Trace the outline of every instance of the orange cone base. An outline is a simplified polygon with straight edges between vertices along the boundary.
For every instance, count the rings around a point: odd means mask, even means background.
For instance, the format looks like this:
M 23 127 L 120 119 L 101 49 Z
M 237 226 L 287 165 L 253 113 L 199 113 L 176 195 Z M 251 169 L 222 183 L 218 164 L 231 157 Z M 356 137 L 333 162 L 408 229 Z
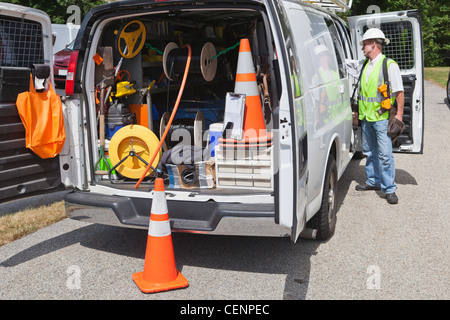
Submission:
M 177 269 L 177 277 L 173 281 L 162 283 L 155 283 L 144 280 L 144 272 L 140 272 L 132 274 L 132 278 L 136 284 L 143 293 L 152 293 L 166 291 L 176 289 L 184 288 L 188 286 L 188 281 Z

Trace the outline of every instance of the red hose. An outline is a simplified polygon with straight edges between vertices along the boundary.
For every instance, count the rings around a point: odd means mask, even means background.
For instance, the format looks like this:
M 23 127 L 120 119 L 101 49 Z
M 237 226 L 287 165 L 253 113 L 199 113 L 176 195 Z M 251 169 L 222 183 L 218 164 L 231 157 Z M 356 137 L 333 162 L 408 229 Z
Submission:
M 188 55 L 184 74 L 181 85 L 175 105 L 168 122 L 164 132 L 162 136 L 158 146 L 156 149 L 154 154 L 149 162 L 149 164 L 142 175 L 138 182 L 136 183 L 135 188 L 138 188 L 140 184 L 143 180 L 147 174 L 151 167 L 151 165 L 155 159 L 158 153 L 161 148 L 164 141 L 172 123 L 175 116 L 182 96 L 184 89 L 189 69 L 191 60 L 191 46 L 187 44 L 182 47 L 188 47 Z

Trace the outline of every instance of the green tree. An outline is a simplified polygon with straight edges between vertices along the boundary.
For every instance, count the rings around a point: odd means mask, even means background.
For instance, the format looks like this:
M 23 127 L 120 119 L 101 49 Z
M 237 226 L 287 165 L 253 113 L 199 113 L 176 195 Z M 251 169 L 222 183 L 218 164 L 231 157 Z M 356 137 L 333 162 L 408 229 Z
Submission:
M 71 16 L 71 12 L 67 13 L 67 8 L 71 5 L 75 5 L 79 7 L 81 12 L 81 20 L 84 16 L 89 10 L 101 4 L 106 2 L 102 0 L 1 0 L 4 2 L 16 4 L 41 10 L 45 12 L 50 16 L 52 23 L 58 24 L 62 24 L 66 23 L 68 18 Z
M 447 0 L 380 0 L 375 2 L 382 12 L 397 11 L 411 9 L 418 9 L 421 11 L 425 66 L 429 67 L 446 65 L 445 54 L 450 48 L 450 5 Z M 67 13 L 67 8 L 71 5 L 77 5 L 81 11 L 81 19 L 90 9 L 106 2 L 102 0 L 2 0 L 5 2 L 13 3 L 35 8 L 45 11 L 50 17 L 53 23 L 61 24 L 65 23 L 72 13 Z M 352 9 L 343 16 L 367 14 L 367 9 L 374 4 L 374 0 L 353 0 Z
M 450 6 L 447 0 L 380 0 L 375 3 L 380 8 L 381 12 L 385 12 L 398 11 L 410 9 L 417 9 L 421 11 L 423 41 L 424 47 L 424 58 L 425 66 L 429 67 L 440 66 L 444 66 L 448 63 L 445 59 L 445 54 L 450 48 Z M 354 0 L 352 4 L 352 9 L 345 15 L 360 15 L 367 14 L 367 10 L 369 6 L 374 4 L 373 0 Z

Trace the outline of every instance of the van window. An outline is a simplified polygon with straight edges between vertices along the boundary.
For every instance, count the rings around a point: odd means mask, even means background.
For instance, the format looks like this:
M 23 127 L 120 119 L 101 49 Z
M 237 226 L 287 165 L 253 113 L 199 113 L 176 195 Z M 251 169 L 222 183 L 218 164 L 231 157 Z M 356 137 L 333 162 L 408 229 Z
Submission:
M 300 78 L 301 72 L 300 67 L 295 55 L 291 53 L 289 58 L 290 60 L 290 64 L 292 72 L 291 76 L 292 84 L 293 84 L 294 96 L 295 98 L 299 97 L 303 95 L 302 82 L 301 76 Z
M 333 42 L 333 45 L 337 60 L 337 62 L 339 70 L 339 74 L 341 79 L 346 77 L 347 73 L 345 65 L 345 59 L 343 50 L 342 45 L 342 40 L 337 30 L 336 26 L 332 20 L 326 18 L 327 25 Z
M 339 72 L 337 64 L 336 56 L 333 49 L 334 45 L 323 16 L 320 12 L 311 10 L 301 10 L 294 8 L 290 8 L 287 13 L 289 22 L 291 26 L 292 30 L 302 30 L 299 32 L 295 32 L 293 35 L 295 46 L 299 53 L 301 66 L 302 66 L 303 84 L 309 88 L 314 88 L 339 79 Z
M 42 27 L 39 23 L 23 19 L 18 19 L 10 17 L 0 16 L 0 66 L 23 67 L 30 67 L 32 64 L 44 62 L 43 40 L 42 33 Z
M 383 54 L 397 62 L 399 69 L 403 71 L 413 69 L 415 65 L 414 52 L 414 45 L 412 25 L 410 21 L 396 21 L 398 22 L 381 23 L 380 28 L 390 41 L 389 45 L 383 47 Z M 362 31 L 365 32 L 369 27 L 365 26 Z
M 336 22 L 335 20 L 335 24 L 337 28 L 339 37 L 343 46 L 345 58 L 353 60 L 353 53 L 350 46 L 351 41 L 350 40 L 349 30 L 346 26 L 342 21 L 337 20 Z

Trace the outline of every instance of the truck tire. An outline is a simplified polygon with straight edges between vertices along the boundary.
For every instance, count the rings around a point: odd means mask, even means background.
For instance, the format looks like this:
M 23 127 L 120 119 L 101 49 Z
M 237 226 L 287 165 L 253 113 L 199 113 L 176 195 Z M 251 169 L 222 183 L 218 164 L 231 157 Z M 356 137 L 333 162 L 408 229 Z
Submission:
M 317 229 L 317 235 L 316 239 L 321 240 L 327 240 L 331 238 L 335 232 L 337 205 L 337 193 L 338 189 L 337 176 L 337 169 L 336 162 L 333 156 L 331 154 L 327 164 L 321 206 L 319 210 L 308 222 L 308 228 Z

